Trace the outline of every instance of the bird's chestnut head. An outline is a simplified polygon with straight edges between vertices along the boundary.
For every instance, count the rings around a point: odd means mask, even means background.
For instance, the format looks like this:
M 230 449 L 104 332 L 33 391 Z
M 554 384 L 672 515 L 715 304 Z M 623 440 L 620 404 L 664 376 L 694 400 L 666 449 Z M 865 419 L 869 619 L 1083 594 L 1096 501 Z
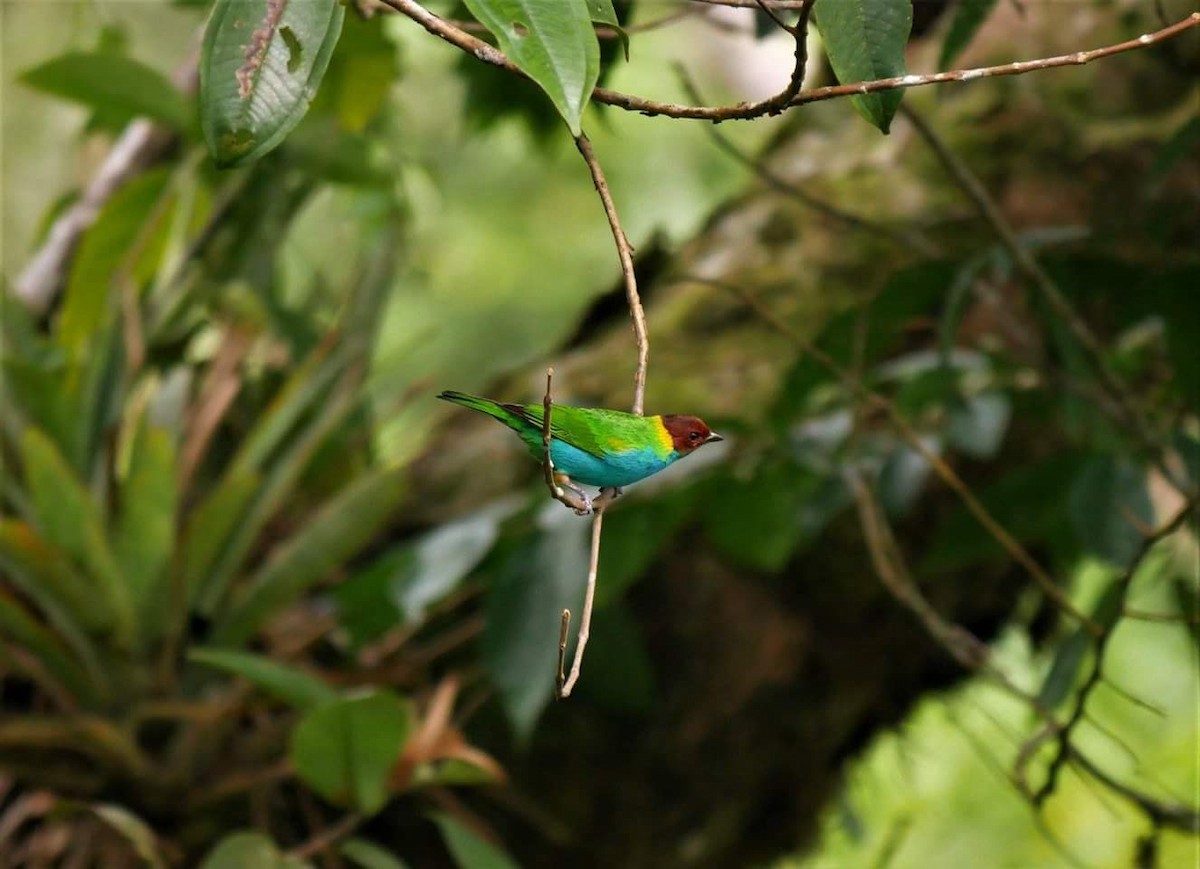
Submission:
M 674 450 L 682 454 L 686 454 L 707 443 L 722 441 L 722 437 L 712 432 L 702 419 L 693 416 L 675 415 L 664 415 L 662 418 L 663 424 L 672 439 Z

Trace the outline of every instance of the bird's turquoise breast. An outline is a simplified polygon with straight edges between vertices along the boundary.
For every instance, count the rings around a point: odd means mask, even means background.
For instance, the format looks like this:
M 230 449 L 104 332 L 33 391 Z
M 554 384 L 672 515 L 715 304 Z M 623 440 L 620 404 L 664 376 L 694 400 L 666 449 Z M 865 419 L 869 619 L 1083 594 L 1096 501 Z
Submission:
M 612 453 L 603 459 L 556 439 L 551 446 L 551 457 L 556 469 L 566 474 L 575 482 L 598 487 L 623 487 L 643 479 L 665 468 L 678 458 L 679 454 L 673 451 L 661 456 L 649 448 Z

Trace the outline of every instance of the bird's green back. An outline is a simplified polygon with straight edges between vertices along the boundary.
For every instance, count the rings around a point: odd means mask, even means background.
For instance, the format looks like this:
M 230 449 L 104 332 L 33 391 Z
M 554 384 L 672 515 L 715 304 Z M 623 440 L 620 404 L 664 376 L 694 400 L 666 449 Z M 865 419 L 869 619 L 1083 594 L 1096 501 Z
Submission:
M 665 456 L 673 450 L 672 440 L 659 416 L 644 417 L 616 410 L 601 408 L 584 408 L 554 404 L 551 414 L 551 434 L 553 438 L 602 459 L 613 454 L 633 450 L 649 450 L 659 456 Z M 516 432 L 536 456 L 541 455 L 544 409 L 542 404 L 521 405 L 497 402 L 493 400 L 454 391 L 445 391 L 439 397 L 487 414 L 499 420 Z
M 607 408 L 582 408 L 564 405 L 553 405 L 551 415 L 551 433 L 553 437 L 598 457 L 636 449 L 649 449 L 660 455 L 665 455 L 672 450 L 672 442 L 659 416 L 645 417 Z M 521 405 L 521 414 L 529 423 L 535 436 L 535 446 L 540 450 L 544 412 L 543 405 Z

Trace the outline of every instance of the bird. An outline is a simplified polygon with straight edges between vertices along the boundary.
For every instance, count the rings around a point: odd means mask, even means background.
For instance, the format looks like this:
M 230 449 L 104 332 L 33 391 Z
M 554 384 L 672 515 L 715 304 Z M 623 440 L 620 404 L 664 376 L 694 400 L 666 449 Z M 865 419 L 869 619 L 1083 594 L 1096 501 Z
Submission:
M 618 490 L 655 474 L 704 445 L 724 440 L 699 417 L 675 414 L 642 416 L 611 409 L 554 405 L 551 411 L 551 437 L 550 454 L 557 483 L 581 496 L 590 512 L 590 498 L 578 484 Z M 448 389 L 436 397 L 493 417 L 515 432 L 526 445 L 535 459 L 542 461 L 544 453 L 543 432 L 544 408 L 542 404 L 525 405 L 504 403 Z

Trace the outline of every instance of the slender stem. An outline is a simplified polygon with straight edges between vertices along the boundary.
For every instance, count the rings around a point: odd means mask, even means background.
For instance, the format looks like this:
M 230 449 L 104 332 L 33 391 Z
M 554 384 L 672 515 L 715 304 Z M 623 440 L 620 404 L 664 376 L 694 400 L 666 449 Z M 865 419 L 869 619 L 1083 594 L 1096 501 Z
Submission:
M 587 136 L 581 133 L 574 141 L 588 168 L 595 187 L 600 197 L 617 249 L 637 346 L 637 364 L 634 381 L 634 396 L 631 412 L 640 416 L 644 411 L 644 396 L 649 345 L 644 311 L 640 300 L 630 244 L 621 226 L 617 211 L 603 172 Z
M 984 78 L 1017 75 L 1044 69 L 1085 64 L 1109 56 L 1154 45 L 1177 36 L 1200 23 L 1200 12 L 1194 12 L 1186 18 L 1159 30 L 1122 42 L 1086 51 L 1028 61 L 1020 61 L 994 66 L 888 78 L 864 82 L 801 90 L 780 106 L 778 94 L 763 100 L 720 106 L 682 105 L 651 100 L 601 87 L 594 88 L 591 98 L 595 101 L 646 115 L 711 121 L 746 120 L 777 113 L 782 109 L 841 97 L 926 86 L 946 82 L 967 82 Z M 430 12 L 414 0 L 380 0 L 387 6 L 410 18 L 432 34 L 485 62 L 522 76 L 523 72 L 498 49 L 452 25 Z M 774 3 L 776 9 L 787 8 Z
M 593 517 L 589 565 L 584 604 L 570 676 L 563 682 L 562 677 L 565 649 L 565 635 L 569 620 L 569 610 L 563 611 L 559 658 L 559 698 L 564 699 L 569 697 L 580 675 L 584 653 L 589 636 L 600 549 L 603 506 L 595 510 Z
M 543 450 L 543 459 L 542 464 L 545 483 L 552 497 L 582 515 L 592 511 L 592 505 L 574 491 L 568 491 L 558 484 L 556 474 L 551 455 L 552 436 L 551 431 L 553 402 L 552 397 L 552 388 L 553 368 L 547 368 L 546 389 L 543 401 L 543 428 L 542 432 Z

